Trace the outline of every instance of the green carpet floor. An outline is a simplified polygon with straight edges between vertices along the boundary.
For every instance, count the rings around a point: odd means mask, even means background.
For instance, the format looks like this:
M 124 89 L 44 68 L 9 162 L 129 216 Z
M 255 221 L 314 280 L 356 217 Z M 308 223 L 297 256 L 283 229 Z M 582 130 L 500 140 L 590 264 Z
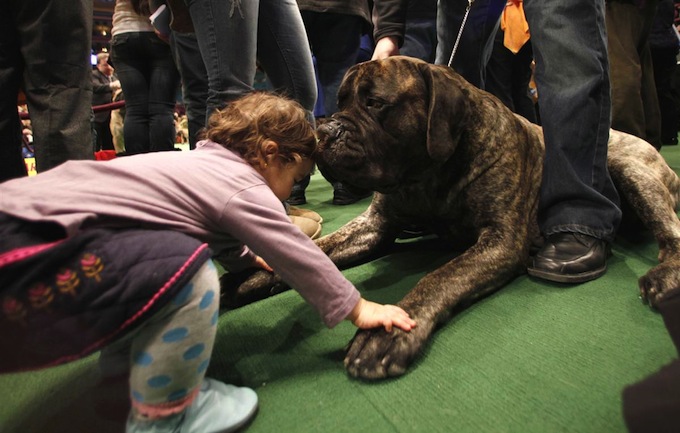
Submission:
M 452 432 L 465 433 L 494 432 L 540 433 L 563 432 L 626 432 L 621 409 L 621 389 L 647 376 L 677 356 L 660 316 L 639 301 L 636 279 L 655 263 L 658 249 L 649 235 L 639 241 L 617 241 L 606 277 L 574 287 L 557 286 L 520 276 L 505 288 L 454 316 L 446 325 L 439 329 L 409 372 L 400 378 L 370 384 L 347 377 L 342 366 L 344 348 L 355 332 L 348 322 L 329 330 L 294 291 L 222 314 L 209 377 L 255 388 L 260 398 L 260 412 L 246 432 L 304 433 L 309 432 Z M 0 376 L 0 433 L 121 432 L 126 406 L 120 402 L 121 387 L 100 384 L 94 355 L 78 362 L 39 372 Z M 406 242 L 396 253 L 344 272 L 367 299 L 395 303 L 427 272 L 452 257 L 433 242 Z M 346 207 L 331 206 L 332 188 L 316 173 L 308 190 L 308 206 L 324 216 L 324 234 L 332 231 L 367 207 L 368 200 Z M 662 152 L 676 172 L 680 170 L 680 150 L 677 146 L 664 148 Z

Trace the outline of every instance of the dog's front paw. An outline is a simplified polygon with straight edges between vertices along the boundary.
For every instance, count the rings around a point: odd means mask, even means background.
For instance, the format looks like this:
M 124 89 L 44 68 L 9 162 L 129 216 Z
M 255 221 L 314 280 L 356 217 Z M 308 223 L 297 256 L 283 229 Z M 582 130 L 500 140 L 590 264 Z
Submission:
M 266 271 L 262 270 L 253 273 L 239 274 L 226 274 L 221 277 L 220 281 L 222 289 L 221 304 L 221 308 L 236 308 L 271 296 L 289 289 L 289 287 L 276 275 Z
M 408 332 L 395 328 L 389 333 L 382 328 L 358 331 L 352 341 L 344 361 L 344 365 L 351 376 L 363 379 L 374 380 L 403 375 L 412 361 L 419 352 L 427 337 L 425 330 L 427 328 L 419 323 L 417 327 Z
M 680 288 L 680 260 L 667 260 L 653 268 L 645 275 L 638 280 L 642 300 L 653 307 L 657 307 L 659 303 L 670 291 Z

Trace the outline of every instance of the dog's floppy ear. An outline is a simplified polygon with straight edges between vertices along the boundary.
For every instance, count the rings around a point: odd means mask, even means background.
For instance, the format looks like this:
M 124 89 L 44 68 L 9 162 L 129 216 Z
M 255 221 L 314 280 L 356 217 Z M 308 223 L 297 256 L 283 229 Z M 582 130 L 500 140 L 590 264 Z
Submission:
M 443 161 L 452 156 L 463 130 L 461 125 L 467 105 L 466 100 L 456 82 L 452 77 L 449 67 L 422 63 L 419 67 L 428 92 L 429 98 L 427 126 L 427 151 L 433 160 Z

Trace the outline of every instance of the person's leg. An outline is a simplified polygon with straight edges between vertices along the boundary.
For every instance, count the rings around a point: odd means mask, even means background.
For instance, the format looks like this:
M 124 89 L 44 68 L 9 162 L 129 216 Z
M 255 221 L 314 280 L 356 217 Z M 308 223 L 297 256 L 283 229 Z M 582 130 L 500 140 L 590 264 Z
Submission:
M 202 266 L 191 280 L 175 297 L 172 301 L 141 326 L 131 341 L 130 393 L 132 402 L 132 410 L 127 422 L 127 432 L 158 431 L 175 431 L 181 427 L 183 431 L 217 432 L 242 426 L 255 415 L 257 408 L 257 396 L 251 389 L 234 387 L 204 377 L 210 362 L 219 314 L 219 280 L 214 264 L 209 260 Z
M 257 55 L 261 65 L 275 89 L 284 93 L 301 104 L 308 112 L 308 117 L 311 124 L 315 124 L 313 112 L 317 96 L 316 78 L 313 65 L 312 56 L 304 25 L 299 8 L 295 0 L 260 0 L 260 6 L 257 35 Z M 309 177 L 300 182 L 296 183 L 293 188 L 290 204 L 305 204 L 306 200 L 304 192 L 309 182 Z
M 651 21 L 646 19 L 644 11 L 640 10 L 636 5 L 623 2 L 606 2 L 606 21 L 611 81 L 612 107 L 612 128 L 635 135 L 646 140 L 658 141 L 658 128 L 646 126 L 652 122 L 659 122 L 658 111 L 648 109 L 653 105 L 645 100 L 649 99 L 655 100 L 657 95 L 651 95 L 648 86 L 651 76 L 647 71 L 651 63 L 648 46 L 646 42 L 649 32 Z M 652 136 L 647 138 L 648 129 Z
M 497 29 L 501 14 L 506 4 L 506 0 L 475 0 L 472 4 L 452 65 L 453 69 L 472 84 L 480 88 L 484 88 L 485 74 L 485 66 L 491 54 L 494 36 Z M 440 0 L 438 4 L 437 25 L 437 46 L 435 63 L 447 65 L 451 57 L 452 51 L 468 5 L 467 1 L 451 0 Z
M 659 105 L 661 116 L 661 140 L 662 144 L 677 144 L 678 126 L 676 121 L 678 114 L 674 96 L 675 90 L 673 82 L 677 65 L 676 60 L 676 49 L 673 47 L 660 47 L 651 49 L 653 62 L 654 78 L 655 83 L 659 100 Z
M 174 110 L 176 102 L 177 91 L 179 87 L 179 74 L 173 59 L 170 47 L 153 33 L 146 33 L 147 56 L 150 60 L 150 75 L 148 95 L 149 135 L 150 151 L 160 151 L 173 150 L 176 136 L 174 117 Z
M 260 6 L 257 30 L 257 55 L 259 61 L 275 89 L 283 92 L 298 102 L 309 112 L 310 122 L 314 124 L 313 112 L 317 96 L 317 90 L 311 51 L 300 11 L 295 0 L 260 0 Z
M 258 28 L 259 1 L 217 0 L 187 0 L 198 43 L 207 73 L 209 85 L 206 118 L 217 108 L 221 108 L 227 103 L 252 90 L 256 67 Z
M 337 95 L 339 87 L 345 74 L 350 67 L 355 64 L 359 52 L 362 31 L 364 23 L 360 16 L 334 13 L 319 13 L 303 10 L 302 15 L 312 49 L 316 58 L 319 81 L 324 98 L 324 110 L 327 118 L 337 111 Z M 342 183 L 330 177 L 326 177 L 327 181 L 333 185 L 333 204 L 342 205 L 354 203 L 370 195 L 372 191 L 362 190 L 350 190 Z M 291 199 L 294 205 L 296 199 L 304 196 L 304 189 L 306 185 L 295 185 Z
M 97 142 L 97 149 L 106 150 L 114 150 L 113 140 L 110 128 L 110 115 L 105 122 L 93 122 L 97 137 L 96 144 Z
M 104 136 L 102 148 L 105 150 L 115 150 L 113 143 L 113 138 L 111 130 L 111 117 L 110 114 L 104 124 L 103 131 Z
M 654 78 L 653 62 L 649 42 L 649 38 L 654 20 L 658 2 L 655 0 L 645 1 L 645 6 L 642 12 L 644 17 L 644 30 L 642 36 L 642 42 L 640 50 L 640 61 L 642 74 L 641 79 L 641 93 L 646 122 L 645 127 L 646 140 L 653 145 L 656 149 L 661 149 L 661 114 L 659 106 L 659 98 L 657 94 Z
M 116 73 L 120 81 L 125 98 L 125 114 L 123 131 L 126 153 L 129 155 L 150 152 L 149 130 L 148 95 L 149 90 L 147 84 L 149 79 L 148 68 L 148 60 L 145 52 L 140 49 L 142 42 L 140 33 L 133 32 L 115 35 L 111 43 L 112 49 L 111 58 L 116 66 Z
M 182 83 L 182 94 L 187 113 L 190 149 L 195 148 L 199 131 L 205 126 L 208 92 L 208 78 L 196 37 L 195 33 L 181 33 L 173 31 L 171 41 L 175 51 L 176 60 Z
M 361 34 L 364 22 L 361 16 L 331 13 L 320 13 L 309 11 L 302 11 L 302 13 L 310 43 L 316 59 L 319 80 L 324 96 L 324 105 L 325 115 L 329 117 L 338 110 L 337 103 L 337 92 L 343 78 L 348 69 L 355 64 L 359 49 Z
M 486 73 L 485 90 L 497 97 L 509 108 L 516 113 L 516 107 L 514 106 L 513 93 L 513 66 L 515 59 L 515 55 L 510 50 L 506 48 L 503 42 L 504 38 L 504 33 L 500 28 L 494 38 L 494 44 L 491 56 L 486 66 Z
M 19 49 L 19 36 L 12 20 L 12 15 L 8 2 L 3 2 L 0 6 L 0 182 L 14 178 L 26 176 L 27 172 L 21 149 L 22 144 L 21 125 L 17 110 L 17 101 L 23 68 L 23 63 Z
M 513 72 L 512 71 L 513 81 L 512 96 L 515 112 L 533 123 L 537 123 L 536 110 L 532 99 L 529 93 L 529 86 L 532 75 L 533 49 L 529 40 L 514 57 L 512 64 Z
M 607 169 L 607 148 L 611 113 L 606 31 L 604 20 L 604 1 L 581 0 L 567 3 L 557 0 L 545 1 L 525 0 L 524 5 L 527 19 L 532 32 L 532 41 L 536 62 L 536 80 L 540 102 L 540 113 L 546 145 L 546 151 L 539 205 L 539 225 L 547 240 L 529 270 L 532 275 L 564 282 L 578 282 L 598 277 L 606 271 L 607 243 L 612 241 L 621 218 L 618 195 Z
M 92 2 L 88 0 L 45 0 L 26 2 L 22 0 L 8 0 L 11 4 L 16 27 L 21 37 L 21 54 L 25 60 L 24 85 L 33 126 L 36 166 L 38 172 L 44 171 L 71 159 L 93 159 L 90 118 L 92 95 L 91 68 L 88 60 L 91 50 L 92 26 Z
M 436 18 L 423 18 L 421 19 L 407 19 L 404 37 L 404 42 L 400 50 L 400 54 L 421 59 L 429 63 L 434 62 L 437 43 Z

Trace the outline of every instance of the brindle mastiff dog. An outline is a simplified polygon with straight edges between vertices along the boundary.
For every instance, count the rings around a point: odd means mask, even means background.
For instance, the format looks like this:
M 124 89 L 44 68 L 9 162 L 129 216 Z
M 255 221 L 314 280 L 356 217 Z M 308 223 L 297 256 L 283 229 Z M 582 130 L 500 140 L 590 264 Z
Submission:
M 318 129 L 321 150 L 319 166 L 344 182 L 376 191 L 367 210 L 338 230 L 316 241 L 337 265 L 344 268 L 393 244 L 402 229 L 412 224 L 426 226 L 448 240 L 463 253 L 426 275 L 399 303 L 418 323 L 412 331 L 358 330 L 344 361 L 349 374 L 370 380 L 403 374 L 438 325 L 460 302 L 473 300 L 497 290 L 526 269 L 532 240 L 539 236 L 536 216 L 544 150 L 542 129 L 508 110 L 497 98 L 471 85 L 449 68 L 401 57 L 359 64 L 349 70 L 339 91 L 339 112 Z M 680 184 L 678 177 L 651 145 L 626 133 L 611 131 L 609 150 L 609 169 L 623 200 L 630 204 L 641 221 L 653 232 L 660 246 L 660 263 L 639 280 L 641 295 L 653 306 L 669 291 L 680 287 L 680 223 L 675 212 Z M 241 294 L 265 293 L 279 279 L 262 271 L 239 288 Z

